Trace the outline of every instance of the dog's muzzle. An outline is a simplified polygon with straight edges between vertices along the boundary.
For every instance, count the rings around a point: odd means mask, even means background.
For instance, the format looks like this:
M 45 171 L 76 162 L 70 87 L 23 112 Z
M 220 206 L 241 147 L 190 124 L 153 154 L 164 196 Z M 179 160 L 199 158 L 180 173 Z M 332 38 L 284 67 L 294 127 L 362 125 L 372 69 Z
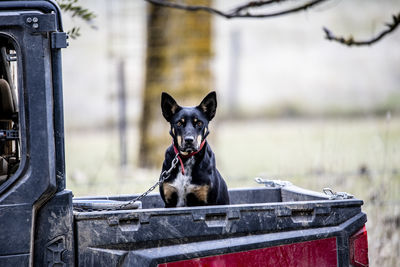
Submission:
M 180 147 L 181 152 L 187 153 L 191 153 L 198 150 L 199 149 L 199 145 L 197 141 L 194 136 L 185 136 L 182 141 L 181 148 Z

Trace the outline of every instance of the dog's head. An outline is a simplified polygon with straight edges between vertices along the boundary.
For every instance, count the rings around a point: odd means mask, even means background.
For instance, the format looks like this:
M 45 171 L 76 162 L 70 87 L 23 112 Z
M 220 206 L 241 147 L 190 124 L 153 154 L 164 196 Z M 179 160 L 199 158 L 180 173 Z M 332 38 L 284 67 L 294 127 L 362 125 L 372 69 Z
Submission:
M 201 102 L 198 106 L 192 107 L 183 107 L 179 106 L 172 96 L 171 96 L 163 91 L 161 99 L 161 107 L 163 116 L 171 124 L 171 134 L 174 138 L 174 142 L 182 155 L 188 154 L 198 150 L 202 142 L 208 133 L 208 124 L 215 116 L 217 104 L 216 93 L 214 92 L 209 93 Z

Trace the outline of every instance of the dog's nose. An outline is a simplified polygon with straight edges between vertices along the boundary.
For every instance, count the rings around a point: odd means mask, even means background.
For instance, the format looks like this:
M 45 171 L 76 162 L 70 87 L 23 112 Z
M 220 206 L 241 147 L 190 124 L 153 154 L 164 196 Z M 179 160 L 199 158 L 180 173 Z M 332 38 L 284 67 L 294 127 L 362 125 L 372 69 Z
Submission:
M 192 136 L 186 136 L 184 140 L 185 140 L 185 143 L 190 144 L 192 144 L 194 140 L 194 137 Z

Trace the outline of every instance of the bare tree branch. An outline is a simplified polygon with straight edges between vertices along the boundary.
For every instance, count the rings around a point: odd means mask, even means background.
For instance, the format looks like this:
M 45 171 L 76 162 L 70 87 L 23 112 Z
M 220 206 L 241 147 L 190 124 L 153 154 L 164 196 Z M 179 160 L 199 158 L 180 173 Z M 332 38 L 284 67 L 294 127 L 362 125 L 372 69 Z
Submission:
M 242 5 L 236 7 L 232 12 L 236 13 L 240 13 L 242 11 L 250 8 L 259 7 L 263 6 L 268 5 L 279 3 L 286 1 L 289 1 L 287 0 L 270 0 L 266 1 L 252 1 Z
M 370 45 L 375 43 L 382 39 L 384 36 L 390 33 L 396 29 L 400 24 L 400 12 L 396 15 L 392 15 L 393 21 L 394 22 L 390 23 L 386 23 L 387 29 L 380 32 L 377 36 L 372 38 L 369 40 L 361 41 L 357 41 L 351 36 L 347 38 L 335 36 L 330 30 L 324 27 L 323 29 L 326 35 L 325 38 L 331 41 L 335 41 L 348 46 L 361 46 Z
M 329 0 L 313 0 L 315 1 L 310 1 L 304 4 L 297 7 L 292 8 L 288 8 L 288 9 L 276 12 L 267 13 L 263 14 L 252 14 L 248 13 L 244 14 L 237 14 L 233 17 L 238 17 L 257 18 L 262 18 L 275 17 L 288 14 L 295 13 L 301 11 L 305 11 L 310 8 Z
M 221 11 L 207 6 L 191 5 L 180 4 L 178 3 L 170 2 L 166 0 L 144 0 L 152 4 L 159 6 L 184 10 L 191 11 L 204 11 L 222 16 L 226 18 L 231 18 L 230 15 Z
M 250 1 L 236 7 L 231 11 L 224 11 L 203 5 L 190 5 L 178 3 L 170 0 L 144 0 L 155 5 L 164 7 L 190 11 L 203 11 L 218 15 L 229 19 L 234 18 L 267 18 L 280 16 L 307 10 L 308 9 L 327 1 L 332 1 L 330 0 L 315 0 L 301 1 L 304 3 L 294 7 L 292 6 L 284 8 L 278 11 L 263 13 L 251 13 L 250 10 L 256 8 L 277 5 L 290 0 L 268 0 Z M 375 37 L 365 41 L 357 41 L 351 36 L 347 38 L 335 36 L 330 30 L 324 27 L 323 29 L 325 33 L 325 38 L 331 41 L 335 41 L 348 46 L 360 46 L 371 45 L 377 42 L 387 35 L 395 30 L 400 25 L 400 13 L 393 16 L 393 23 L 386 23 L 387 29 L 383 31 Z
M 196 5 L 189 5 L 172 2 L 165 0 L 144 0 L 155 5 L 172 8 L 190 11 L 204 11 L 222 16 L 229 19 L 232 18 L 262 18 L 275 17 L 305 10 L 329 0 L 317 0 L 309 1 L 299 6 L 285 9 L 280 11 L 268 13 L 255 14 L 251 14 L 247 9 L 254 7 L 258 7 L 277 3 L 286 1 L 288 0 L 281 0 L 259 1 L 253 1 L 246 4 L 238 7 L 230 12 L 225 12 L 208 6 Z M 242 12 L 246 9 L 246 13 Z

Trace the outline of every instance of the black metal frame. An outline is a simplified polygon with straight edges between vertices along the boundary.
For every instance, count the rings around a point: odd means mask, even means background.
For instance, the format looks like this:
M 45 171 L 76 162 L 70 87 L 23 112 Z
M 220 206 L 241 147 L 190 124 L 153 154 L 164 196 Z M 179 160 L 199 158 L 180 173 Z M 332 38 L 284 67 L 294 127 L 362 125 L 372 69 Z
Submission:
M 72 251 L 73 238 L 72 229 L 72 194 L 65 189 L 65 175 L 63 109 L 61 65 L 61 53 L 60 48 L 66 47 L 66 34 L 63 33 L 60 9 L 54 1 L 42 1 L 0 1 L 0 34 L 12 40 L 18 56 L 18 72 L 19 116 L 21 143 L 21 160 L 19 169 L 0 186 L 0 266 L 21 266 L 29 264 L 37 266 L 47 265 L 47 260 L 54 251 L 55 246 L 60 249 L 62 263 L 72 262 L 73 254 L 67 251 Z M 43 214 L 59 214 L 56 218 L 49 216 L 45 218 Z M 71 221 L 64 227 L 60 226 L 62 221 Z M 56 256 L 54 263 L 58 260 Z

